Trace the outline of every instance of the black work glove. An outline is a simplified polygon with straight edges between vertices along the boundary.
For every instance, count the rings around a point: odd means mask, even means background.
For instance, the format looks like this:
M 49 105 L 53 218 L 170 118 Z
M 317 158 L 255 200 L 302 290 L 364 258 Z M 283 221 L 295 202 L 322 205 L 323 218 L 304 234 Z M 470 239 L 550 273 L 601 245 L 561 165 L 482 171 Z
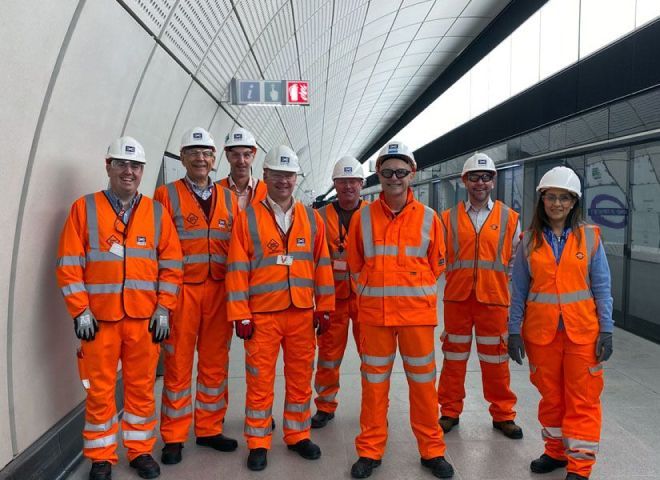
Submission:
M 88 307 L 81 314 L 74 319 L 74 330 L 77 337 L 82 340 L 91 341 L 95 339 L 95 335 L 98 330 L 98 322 Z
M 604 362 L 608 360 L 611 356 L 613 352 L 613 334 L 609 332 L 600 332 L 598 338 L 596 345 L 596 355 L 598 362 Z
M 525 350 L 523 341 L 520 334 L 510 334 L 508 338 L 508 351 L 509 357 L 517 363 L 521 365 L 523 364 L 522 358 L 525 358 Z

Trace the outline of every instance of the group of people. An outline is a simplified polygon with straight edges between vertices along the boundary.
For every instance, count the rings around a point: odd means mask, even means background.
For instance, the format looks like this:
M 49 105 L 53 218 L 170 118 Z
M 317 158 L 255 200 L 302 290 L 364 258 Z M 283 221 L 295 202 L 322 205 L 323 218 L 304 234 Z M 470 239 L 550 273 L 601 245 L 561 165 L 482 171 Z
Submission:
M 264 158 L 262 181 L 251 176 L 258 143 L 249 131 L 236 127 L 225 138 L 224 151 L 230 166 L 230 176 L 216 183 L 209 178 L 217 160 L 216 141 L 200 127 L 185 132 L 179 149 L 186 177 L 158 188 L 153 200 L 137 192 L 147 158 L 142 147 L 133 137 L 121 137 L 109 146 L 105 161 L 110 187 L 75 201 L 60 237 L 56 277 L 79 340 L 78 367 L 87 394 L 83 443 L 83 455 L 91 460 L 90 480 L 110 480 L 120 431 L 130 464 L 142 478 L 158 478 L 161 468 L 152 456 L 158 422 L 153 388 L 161 346 L 166 360 L 160 420 L 163 464 L 179 464 L 192 422 L 197 444 L 225 452 L 235 451 L 239 443 L 222 432 L 228 396 L 229 352 L 233 333 L 245 343 L 246 387 L 244 434 L 249 451 L 247 467 L 255 472 L 265 469 L 275 423 L 272 417 L 276 361 L 282 347 L 286 391 L 281 429 L 287 447 L 309 461 L 321 458 L 321 448 L 310 440 L 310 428 L 323 428 L 335 417 L 342 360 L 351 328 L 361 360 L 362 392 L 360 432 L 355 441 L 358 458 L 351 468 L 352 478 L 366 478 L 381 464 L 387 441 L 387 415 L 391 373 L 398 346 L 409 388 L 411 426 L 418 445 L 421 465 L 438 478 L 451 478 L 455 472 L 445 457 L 444 435 L 458 425 L 465 396 L 464 382 L 474 329 L 485 397 L 490 404 L 493 428 L 512 439 L 522 439 L 523 431 L 514 421 L 516 397 L 510 388 L 509 357 L 519 363 L 528 354 L 531 380 L 540 391 L 539 418 L 546 450 L 529 468 L 539 474 L 567 466 L 567 480 L 588 479 L 598 450 L 601 418 L 602 364 L 612 353 L 612 307 L 609 272 L 598 228 L 581 221 L 581 185 L 574 171 L 558 166 L 544 175 L 537 189 L 540 195 L 530 229 L 522 233 L 516 211 L 490 198 L 497 172 L 489 156 L 477 153 L 466 161 L 461 175 L 469 198 L 439 215 L 413 197 L 411 185 L 418 167 L 412 152 L 403 142 L 389 141 L 377 155 L 376 170 L 383 192 L 372 204 L 361 200 L 362 166 L 353 156 L 337 160 L 332 175 L 337 199 L 316 211 L 292 197 L 300 169 L 297 154 L 285 145 L 273 147 Z M 437 385 L 435 350 L 437 279 L 445 272 L 443 365 Z M 119 422 L 114 398 L 119 361 L 124 385 L 124 412 Z M 197 378 L 193 405 L 192 373 L 197 350 Z M 314 383 L 316 412 L 311 413 L 312 383 L 318 349 Z

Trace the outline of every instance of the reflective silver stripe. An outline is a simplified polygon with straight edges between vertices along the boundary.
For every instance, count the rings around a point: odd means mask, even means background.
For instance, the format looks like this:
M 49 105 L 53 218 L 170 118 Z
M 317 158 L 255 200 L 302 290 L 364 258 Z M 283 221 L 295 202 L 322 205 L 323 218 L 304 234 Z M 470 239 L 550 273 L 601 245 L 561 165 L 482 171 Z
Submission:
M 373 248 L 376 255 L 385 256 L 397 256 L 399 251 L 397 246 L 381 245 L 375 245 Z
M 390 364 L 395 360 L 396 354 L 394 353 L 388 356 L 377 356 L 362 354 L 361 358 L 363 363 L 367 365 L 377 367 L 382 366 L 386 366 Z
M 159 260 L 158 263 L 159 269 L 167 269 L 165 268 L 174 269 L 179 269 L 179 270 L 183 268 L 183 262 L 178 260 Z
M 190 404 L 178 409 L 172 408 L 165 405 L 161 406 L 161 413 L 166 416 L 170 418 L 178 418 L 184 416 L 188 414 L 192 414 L 193 409 L 191 404 Z
M 435 368 L 432 372 L 424 373 L 418 373 L 410 372 L 406 370 L 405 372 L 408 379 L 417 383 L 422 383 L 435 382 L 437 374 Z
M 209 234 L 209 238 L 219 240 L 226 241 L 230 240 L 230 233 L 228 232 L 216 230 L 210 230 Z
M 508 267 L 504 260 L 504 250 L 503 246 L 506 232 L 508 227 L 509 213 L 509 207 L 501 202 L 497 202 L 500 206 L 501 210 L 500 217 L 500 227 L 499 231 L 498 244 L 496 252 L 499 252 L 499 262 L 488 262 L 493 264 L 493 270 L 499 271 L 506 271 Z M 487 268 L 481 266 L 481 262 L 479 262 L 479 268 Z M 501 270 L 497 267 L 503 268 Z
M 273 292 L 285 290 L 289 290 L 290 287 L 309 288 L 314 287 L 314 282 L 312 279 L 300 278 L 290 278 L 289 281 L 285 281 L 272 283 L 268 283 L 249 287 L 249 296 L 253 295 Z
M 483 260 L 478 260 L 477 265 L 479 269 L 486 270 L 490 270 L 502 272 L 506 272 L 508 267 L 500 262 L 495 261 L 495 262 Z
M 87 291 L 91 294 L 104 294 L 121 293 L 124 286 L 120 283 L 118 284 L 85 284 Z
M 286 429 L 300 431 L 304 431 L 310 429 L 311 425 L 311 417 L 301 422 L 288 419 L 289 418 L 284 418 L 283 423 L 283 428 Z
M 564 437 L 564 444 L 568 450 L 567 454 L 573 456 L 573 452 L 569 452 L 572 450 L 579 450 L 585 452 L 597 453 L 599 450 L 599 442 L 589 441 L 588 440 L 576 439 L 568 437 Z
M 590 290 L 581 290 L 581 291 L 562 293 L 558 295 L 552 293 L 530 292 L 526 301 L 549 304 L 566 304 L 573 303 L 594 298 Z
M 472 342 L 472 335 L 459 335 L 446 333 L 445 337 L 449 343 L 468 343 L 468 344 Z
M 542 430 L 542 438 L 558 439 L 562 439 L 563 437 L 562 431 L 561 427 L 543 427 Z
M 230 301 L 240 301 L 247 300 L 249 299 L 249 295 L 247 291 L 231 291 L 227 293 L 227 300 Z
M 257 261 L 263 258 L 263 251 L 261 241 L 259 234 L 257 221 L 254 206 L 250 205 L 245 209 L 248 221 L 248 231 L 254 247 L 254 257 Z
M 246 371 L 252 375 L 254 376 L 258 376 L 259 375 L 259 371 L 258 368 L 246 363 L 245 366 Z
M 347 272 L 342 272 L 334 271 L 333 274 L 333 278 L 336 282 L 348 280 L 349 278 L 349 273 Z
M 175 295 L 178 294 L 179 289 L 178 285 L 169 282 L 161 281 L 159 284 L 158 290 L 161 292 L 165 292 L 170 293 Z
M 261 257 L 253 259 L 250 263 L 250 268 L 254 269 L 277 265 L 277 255 L 272 255 L 274 256 Z M 312 253 L 308 251 L 293 251 L 295 252 L 290 252 L 286 255 L 293 257 L 294 261 L 306 261 L 313 262 L 314 258 Z
M 405 363 L 411 366 L 423 366 L 435 361 L 435 352 L 433 351 L 427 355 L 421 356 L 410 356 L 402 355 L 402 358 Z
M 246 407 L 245 410 L 245 416 L 250 418 L 257 419 L 265 419 L 269 418 L 272 414 L 272 409 L 264 410 L 260 410 L 250 409 Z
M 431 286 L 409 287 L 395 286 L 377 287 L 367 286 L 363 287 L 359 283 L 357 288 L 361 291 L 360 295 L 370 297 L 381 297 L 385 296 L 394 297 L 423 297 L 433 295 L 436 293 L 436 285 Z
M 424 206 L 424 213 L 421 234 L 421 240 L 420 245 L 416 247 L 410 246 L 406 246 L 405 251 L 407 256 L 426 257 L 430 241 L 431 231 L 434 216 L 436 212 L 427 206 Z
M 91 440 L 84 439 L 83 446 L 86 449 L 91 449 L 104 447 L 116 444 L 117 440 L 117 436 L 115 433 L 99 438 Z
M 123 258 L 108 251 L 90 250 L 86 255 L 86 260 L 89 262 L 124 262 Z
M 228 272 L 239 271 L 250 271 L 250 263 L 248 262 L 241 262 L 235 261 L 228 264 L 227 269 Z
M 161 231 L 161 227 L 162 211 L 163 207 L 161 203 L 157 201 L 153 201 L 154 228 L 154 255 L 158 247 L 160 238 Z
M 85 284 L 81 283 L 72 283 L 61 287 L 61 291 L 64 297 L 65 296 L 66 296 L 81 292 L 85 292 L 86 291 Z
M 362 377 L 366 379 L 370 383 L 381 383 L 386 381 L 390 379 L 391 374 L 391 370 L 385 373 L 371 373 L 362 371 L 361 373 Z
M 317 264 L 317 266 L 331 266 L 332 264 L 331 260 L 329 257 L 325 257 L 325 256 L 320 258 Z
M 133 425 L 143 425 L 156 420 L 157 418 L 154 413 L 149 417 L 144 417 L 133 414 L 128 412 L 124 412 L 122 419 L 126 422 Z
M 329 204 L 327 205 L 326 205 L 317 210 L 320 215 L 321 216 L 324 223 L 325 224 L 327 225 L 328 224 L 327 213 L 327 208 L 328 208 L 330 204 Z
M 595 452 L 575 451 L 568 449 L 570 450 L 566 450 L 566 455 L 570 457 L 575 459 L 588 460 L 594 460 L 595 458 Z
M 314 252 L 315 248 L 316 235 L 317 229 L 316 218 L 314 214 L 314 210 L 310 207 L 305 206 L 305 210 L 307 214 L 310 225 L 311 233 L 311 251 Z
M 457 261 L 447 264 L 447 268 L 446 266 L 447 271 L 453 271 L 459 269 L 470 269 L 470 270 L 474 269 L 474 260 L 457 260 Z
M 210 258 L 211 262 L 223 264 L 225 264 L 227 260 L 227 257 L 224 255 L 215 254 L 211 254 Z
M 603 364 L 601 363 L 589 368 L 589 370 L 591 374 L 593 374 L 603 370 Z
M 82 256 L 63 256 L 58 258 L 56 263 L 57 267 L 74 266 L 80 266 L 84 268 L 86 264 L 86 259 Z
M 315 285 L 315 295 L 319 296 L 322 295 L 330 295 L 334 294 L 334 285 L 327 286 L 323 286 Z
M 217 387 L 208 387 L 198 382 L 196 386 L 197 388 L 197 392 L 201 392 L 205 394 L 213 396 L 217 396 L 221 394 L 225 391 L 227 383 L 226 379 Z
M 207 403 L 209 402 L 203 402 L 199 400 L 195 400 L 195 409 L 203 410 L 208 411 L 216 411 L 220 410 L 226 406 L 226 401 L 224 397 L 217 402 Z
M 375 256 L 375 248 L 373 240 L 372 224 L 371 220 L 372 210 L 375 204 L 371 204 L 360 211 L 360 222 L 363 244 L 364 258 L 371 258 Z
M 186 255 L 183 257 L 183 261 L 184 265 L 192 264 L 207 263 L 208 263 L 209 259 L 209 254 L 196 254 L 192 255 Z
M 86 421 L 83 430 L 91 432 L 102 432 L 109 431 L 112 427 L 112 426 L 118 422 L 118 418 L 115 413 L 111 419 L 104 423 L 100 424 L 96 424 Z
M 320 394 L 326 391 L 331 388 L 339 388 L 340 385 L 337 383 L 338 384 L 326 385 L 321 385 L 315 384 L 314 387 L 317 393 Z
M 124 283 L 124 288 L 128 289 L 143 290 L 152 291 L 156 291 L 158 286 L 157 282 L 151 281 L 131 279 L 126 279 Z
M 221 190 L 223 191 L 225 199 L 225 204 L 228 212 L 229 218 L 229 225 L 233 225 L 234 220 L 232 211 L 233 209 L 233 205 L 232 192 L 227 188 L 222 187 Z
M 154 437 L 155 433 L 155 429 L 142 431 L 138 430 L 123 430 L 123 439 L 127 441 L 138 441 L 147 440 Z
M 157 258 L 157 254 L 155 250 L 149 249 L 140 248 L 126 247 L 125 252 L 126 257 L 139 258 L 144 258 L 154 260 Z
M 318 401 L 325 402 L 334 402 L 336 398 L 337 394 L 338 393 L 333 393 L 333 394 L 325 396 L 318 396 L 316 400 Z
M 504 363 L 508 361 L 508 354 L 496 355 L 491 355 L 485 354 L 478 352 L 478 356 L 480 361 L 487 363 L 496 364 Z
M 453 253 L 453 257 L 455 261 L 459 258 L 459 250 L 458 227 L 458 208 L 463 207 L 464 209 L 464 202 L 460 202 L 452 208 L 449 215 L 450 219 L 450 228 L 452 237 Z
M 457 352 L 445 351 L 443 352 L 445 360 L 461 361 L 465 361 L 469 359 L 470 352 Z
M 293 403 L 285 402 L 284 409 L 286 411 L 303 413 L 309 410 L 310 406 L 310 401 L 305 402 L 307 403 Z
M 251 436 L 258 437 L 266 437 L 272 433 L 272 427 L 270 426 L 263 428 L 253 427 L 246 424 L 244 428 L 244 433 Z
M 209 236 L 209 229 L 196 229 L 194 230 L 188 230 L 178 231 L 178 233 L 180 240 L 186 240 L 207 239 Z
M 176 392 L 168 389 L 167 388 L 163 388 L 163 392 L 171 402 L 177 401 L 183 398 L 191 395 L 191 389 L 189 386 L 188 388 Z
M 501 336 L 481 336 L 477 335 L 476 338 L 476 342 L 477 344 L 486 345 L 499 345 L 501 341 Z
M 183 239 L 183 235 L 186 233 L 185 230 L 184 221 L 181 210 L 180 206 L 180 202 L 178 192 L 176 188 L 175 181 L 166 185 L 167 190 L 170 203 L 172 210 L 172 217 L 178 234 L 180 239 Z
M 95 199 L 95 194 L 89 194 L 85 196 L 87 230 L 89 247 L 92 251 L 100 249 L 98 220 Z
M 327 360 L 319 358 L 317 363 L 317 367 L 320 368 L 339 368 L 342 362 L 342 358 L 335 360 Z
M 594 252 L 596 241 L 595 228 L 592 226 L 584 225 L 583 231 L 585 236 L 586 254 L 586 264 L 587 268 L 586 273 L 586 284 L 590 287 L 591 283 L 590 272 L 590 267 L 592 255 L 596 252 Z
M 174 345 L 167 343 L 161 343 L 161 347 L 169 354 L 171 355 L 174 354 L 175 349 Z

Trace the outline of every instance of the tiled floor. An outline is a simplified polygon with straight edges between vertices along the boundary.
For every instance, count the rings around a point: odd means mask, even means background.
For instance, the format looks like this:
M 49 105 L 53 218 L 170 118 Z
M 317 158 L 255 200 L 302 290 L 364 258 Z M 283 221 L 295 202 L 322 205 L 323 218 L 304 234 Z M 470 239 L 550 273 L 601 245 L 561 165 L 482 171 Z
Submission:
M 196 446 L 193 439 L 187 442 L 182 463 L 175 466 L 162 466 L 161 479 L 286 479 L 325 480 L 350 478 L 349 470 L 356 457 L 353 441 L 357 433 L 360 403 L 360 383 L 359 360 L 351 341 L 342 365 L 340 404 L 336 418 L 326 428 L 312 431 L 312 439 L 322 447 L 323 457 L 317 461 L 307 461 L 287 450 L 281 438 L 281 415 L 283 404 L 283 381 L 281 360 L 278 370 L 274 416 L 278 424 L 266 471 L 250 472 L 245 465 L 247 450 L 242 436 L 245 387 L 242 342 L 234 338 L 230 371 L 230 404 L 225 425 L 225 433 L 239 439 L 239 450 L 232 453 L 222 453 Z M 615 354 L 606 365 L 605 390 L 603 395 L 604 421 L 601 449 L 592 479 L 612 480 L 635 479 L 660 479 L 660 346 L 618 329 L 615 333 Z M 492 430 L 486 403 L 482 399 L 480 372 L 473 345 L 473 353 L 469 361 L 466 387 L 468 394 L 460 426 L 446 436 L 448 460 L 455 466 L 455 479 L 470 480 L 564 479 L 564 470 L 537 476 L 529 471 L 529 462 L 543 451 L 536 411 L 539 395 L 529 381 L 527 369 L 511 362 L 513 390 L 518 394 L 518 423 L 524 428 L 525 438 L 519 441 L 510 440 Z M 373 479 L 421 479 L 434 477 L 420 466 L 415 442 L 409 426 L 407 385 L 399 356 L 391 380 L 388 447 L 381 467 L 374 471 Z M 122 450 L 121 463 L 113 469 L 113 479 L 118 480 L 139 478 L 128 466 Z M 68 479 L 87 479 L 90 464 L 84 460 Z M 437 351 L 438 372 L 443 362 L 438 342 Z M 154 456 L 159 459 L 162 443 L 158 442 Z M 157 384 L 158 398 L 162 384 L 160 379 Z

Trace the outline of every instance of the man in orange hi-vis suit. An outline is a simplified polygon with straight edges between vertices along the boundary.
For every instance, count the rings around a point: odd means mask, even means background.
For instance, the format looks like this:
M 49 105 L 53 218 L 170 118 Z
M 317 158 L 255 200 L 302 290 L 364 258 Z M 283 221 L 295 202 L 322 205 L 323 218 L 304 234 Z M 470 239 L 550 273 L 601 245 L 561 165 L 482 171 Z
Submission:
M 317 393 L 315 400 L 318 411 L 312 418 L 311 428 L 322 428 L 333 418 L 338 404 L 336 397 L 339 391 L 340 367 L 347 344 L 349 326 L 351 322 L 355 343 L 359 346 L 357 303 L 354 291 L 354 282 L 347 264 L 347 240 L 350 222 L 353 214 L 367 204 L 359 198 L 364 178 L 361 165 L 355 157 L 345 156 L 336 161 L 332 176 L 338 199 L 318 210 L 325 224 L 327 241 L 332 262 L 335 287 L 335 310 L 331 317 L 331 326 L 328 332 L 318 339 L 319 352 L 314 386 Z
M 398 343 L 409 387 L 411 427 L 417 440 L 422 466 L 429 468 L 434 476 L 441 478 L 453 477 L 453 467 L 444 459 L 445 447 L 443 433 L 437 422 L 438 407 L 437 402 L 434 333 L 436 324 L 437 280 L 444 269 L 444 244 L 440 221 L 434 211 L 414 199 L 410 185 L 417 169 L 413 154 L 402 142 L 392 141 L 383 147 L 377 158 L 376 169 L 382 188 L 380 199 L 356 212 L 351 222 L 348 243 L 348 260 L 350 271 L 358 274 L 357 287 L 362 381 L 361 430 L 355 441 L 359 458 L 350 469 L 352 478 L 370 477 L 374 468 L 380 465 L 387 439 L 387 415 L 391 373 Z
M 161 202 L 174 221 L 183 251 L 183 286 L 178 307 L 174 313 L 172 335 L 163 345 L 165 352 L 165 369 L 160 430 L 164 443 L 161 460 L 164 464 L 175 464 L 181 462 L 183 444 L 187 438 L 194 411 L 196 444 L 227 452 L 237 449 L 237 441 L 223 435 L 223 422 L 228 404 L 228 391 L 227 378 L 230 346 L 233 328 L 226 318 L 225 271 L 231 228 L 238 211 L 236 199 L 230 191 L 211 181 L 209 175 L 214 165 L 216 150 L 214 140 L 205 129 L 198 127 L 186 131 L 182 138 L 180 151 L 182 162 L 187 172 L 184 178 L 158 188 L 154 198 Z M 193 410 L 191 380 L 195 349 L 198 353 L 196 396 Z
M 146 160 L 142 146 L 132 137 L 121 137 L 110 145 L 106 158 L 106 168 L 110 181 L 109 189 L 84 196 L 73 204 L 60 238 L 57 263 L 57 280 L 70 314 L 74 319 L 75 334 L 82 340 L 78 353 L 78 362 L 81 379 L 87 391 L 85 423 L 83 430 L 83 454 L 93 462 L 89 478 L 95 480 L 111 479 L 111 465 L 118 462 L 116 451 L 119 427 L 115 402 L 115 389 L 118 363 L 121 359 L 124 388 L 124 413 L 121 423 L 123 443 L 128 450 L 130 464 L 142 478 L 157 478 L 161 470 L 150 454 L 156 441 L 157 418 L 153 392 L 160 344 L 170 333 L 169 315 L 176 307 L 178 291 L 182 280 L 182 252 L 173 223 L 161 204 L 137 193 Z
M 508 271 L 518 245 L 520 232 L 518 213 L 501 202 L 491 200 L 490 193 L 493 189 L 497 171 L 493 160 L 485 154 L 477 153 L 465 161 L 462 172 L 462 178 L 468 194 L 468 199 L 443 212 L 441 216 L 445 234 L 447 265 L 444 298 L 444 330 L 442 334 L 444 360 L 438 386 L 438 400 L 441 411 L 439 422 L 445 434 L 458 424 L 466 392 L 464 386 L 468 358 L 470 353 L 474 329 L 482 376 L 483 393 L 490 406 L 493 427 L 509 438 L 522 439 L 523 431 L 514 421 L 517 396 L 511 391 L 507 349 L 507 323 L 510 300 Z
M 271 447 L 272 429 L 272 409 L 276 362 L 281 344 L 283 349 L 286 390 L 283 429 L 285 443 L 305 459 L 314 460 L 321 456 L 320 448 L 310 440 L 311 412 L 311 382 L 316 345 L 313 325 L 318 324 L 318 335 L 329 328 L 329 313 L 334 310 L 334 283 L 323 222 L 318 212 L 295 201 L 292 195 L 299 167 L 297 155 L 288 147 L 280 145 L 268 152 L 264 164 L 264 180 L 268 188 L 267 199 L 251 206 L 239 214 L 232 233 L 227 271 L 228 319 L 235 322 L 237 336 L 245 340 L 245 359 L 247 388 L 245 412 L 245 435 L 250 453 L 246 463 L 250 470 L 263 470 L 267 464 L 267 450 Z

